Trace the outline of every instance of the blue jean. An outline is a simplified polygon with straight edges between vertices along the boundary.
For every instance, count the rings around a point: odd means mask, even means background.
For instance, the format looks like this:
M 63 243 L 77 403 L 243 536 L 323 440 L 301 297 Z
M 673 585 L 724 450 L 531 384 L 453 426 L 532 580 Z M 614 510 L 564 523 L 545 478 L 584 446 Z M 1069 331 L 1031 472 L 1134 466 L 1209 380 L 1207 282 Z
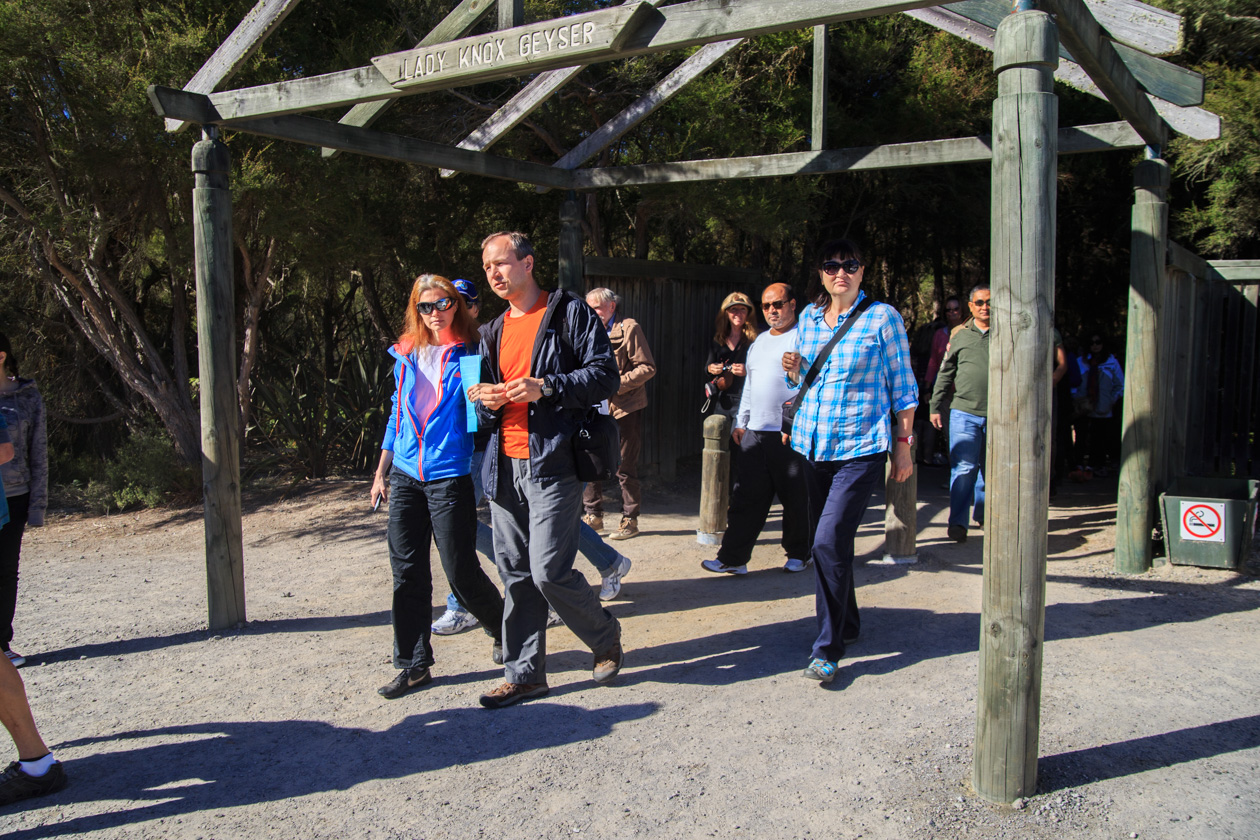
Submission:
M 948 523 L 966 529 L 969 522 L 968 515 L 970 511 L 977 525 L 984 525 L 984 485 L 983 472 L 986 453 L 987 431 L 987 418 L 971 414 L 955 409 L 950 411 L 950 459 L 952 464 L 950 486 L 950 512 Z
M 816 611 L 818 633 L 810 657 L 838 662 L 845 654 L 844 638 L 854 639 L 861 633 L 853 572 L 856 536 L 873 490 L 882 474 L 887 457 L 886 452 L 842 461 L 820 461 L 811 463 L 816 497 L 821 501 L 821 514 L 816 527 L 812 551 L 816 582 Z
M 578 537 L 578 551 L 603 575 L 618 562 L 618 552 L 610 546 L 591 528 L 584 522 L 579 522 Z M 493 541 L 493 533 L 490 527 L 477 520 L 476 549 L 494 564 L 495 560 Z M 481 466 L 485 455 L 485 451 L 478 451 L 473 454 L 472 473 L 475 500 L 478 505 L 484 496 L 481 475 Z M 452 592 L 447 598 L 447 609 L 457 612 L 466 611 Z

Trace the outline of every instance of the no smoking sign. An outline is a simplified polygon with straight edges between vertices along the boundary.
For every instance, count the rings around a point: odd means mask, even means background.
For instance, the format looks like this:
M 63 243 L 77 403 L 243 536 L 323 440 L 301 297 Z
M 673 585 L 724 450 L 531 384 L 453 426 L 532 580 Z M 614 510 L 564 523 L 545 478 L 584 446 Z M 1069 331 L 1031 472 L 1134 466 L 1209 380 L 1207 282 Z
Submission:
M 1225 543 L 1224 527 L 1225 504 L 1183 500 L 1180 504 L 1181 508 L 1181 539 L 1186 540 Z

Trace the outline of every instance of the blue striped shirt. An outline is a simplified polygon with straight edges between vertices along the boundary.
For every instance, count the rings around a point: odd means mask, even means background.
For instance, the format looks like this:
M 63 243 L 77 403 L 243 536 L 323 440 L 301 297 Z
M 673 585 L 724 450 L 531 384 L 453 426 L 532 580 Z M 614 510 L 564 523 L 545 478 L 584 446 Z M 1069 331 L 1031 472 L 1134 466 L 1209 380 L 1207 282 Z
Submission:
M 892 414 L 918 405 L 918 388 L 910 363 L 907 334 L 900 314 L 888 304 L 873 303 L 831 352 L 794 418 L 791 444 L 794 449 L 814 461 L 846 460 L 888 451 L 891 447 Z M 824 309 L 814 304 L 805 308 L 799 322 L 796 350 L 800 354 L 802 379 L 830 338 L 865 296 L 864 290 L 832 329 L 824 320 Z

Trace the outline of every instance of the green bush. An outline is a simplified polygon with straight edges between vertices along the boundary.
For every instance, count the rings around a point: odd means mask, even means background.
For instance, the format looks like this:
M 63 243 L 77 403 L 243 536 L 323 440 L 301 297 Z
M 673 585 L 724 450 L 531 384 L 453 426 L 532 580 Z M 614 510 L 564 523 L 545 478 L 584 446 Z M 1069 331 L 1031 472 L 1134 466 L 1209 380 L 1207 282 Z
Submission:
M 168 436 L 154 422 L 135 428 L 110 460 L 103 460 L 90 456 L 70 457 L 54 455 L 51 473 L 59 492 L 70 504 L 81 505 L 95 513 L 111 513 L 138 507 L 152 508 L 173 502 L 192 502 L 200 495 L 200 472 L 199 467 L 180 463 Z

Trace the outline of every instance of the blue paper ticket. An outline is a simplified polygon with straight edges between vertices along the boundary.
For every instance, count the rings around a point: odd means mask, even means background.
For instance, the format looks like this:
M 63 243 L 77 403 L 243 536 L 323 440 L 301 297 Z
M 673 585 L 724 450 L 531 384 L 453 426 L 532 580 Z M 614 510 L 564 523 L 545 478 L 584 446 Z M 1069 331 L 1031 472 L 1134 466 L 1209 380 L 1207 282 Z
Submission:
M 481 365 L 481 355 L 468 355 L 460 358 L 460 373 L 466 400 L 467 431 L 471 433 L 478 430 L 478 422 L 475 405 L 472 399 L 468 397 L 468 391 L 471 387 L 480 383 Z

